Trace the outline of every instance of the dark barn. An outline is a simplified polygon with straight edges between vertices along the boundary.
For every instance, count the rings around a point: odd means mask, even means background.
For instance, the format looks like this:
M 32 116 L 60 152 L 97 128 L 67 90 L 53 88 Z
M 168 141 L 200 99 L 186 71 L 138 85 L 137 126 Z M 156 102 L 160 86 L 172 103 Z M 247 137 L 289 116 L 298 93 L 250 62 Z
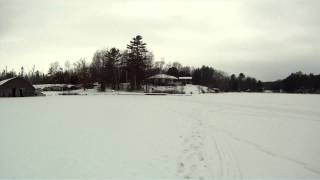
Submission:
M 34 96 L 36 95 L 35 90 L 31 83 L 24 79 L 19 77 L 14 77 L 16 78 L 5 79 L 7 80 L 0 81 L 0 97 L 19 97 Z

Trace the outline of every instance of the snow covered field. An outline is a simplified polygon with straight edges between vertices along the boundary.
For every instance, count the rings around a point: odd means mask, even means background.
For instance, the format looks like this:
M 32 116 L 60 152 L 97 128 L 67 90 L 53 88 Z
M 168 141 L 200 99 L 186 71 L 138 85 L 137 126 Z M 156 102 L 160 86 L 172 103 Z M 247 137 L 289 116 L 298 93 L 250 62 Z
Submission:
M 299 178 L 320 179 L 320 95 L 255 94 L 241 93 L 223 93 L 186 96 L 146 96 L 140 95 L 66 96 L 56 96 L 21 98 L 0 98 L 0 179 L 11 178 L 74 178 L 97 179 L 101 178 L 120 179 L 249 179 L 253 178 L 266 179 L 290 179 Z

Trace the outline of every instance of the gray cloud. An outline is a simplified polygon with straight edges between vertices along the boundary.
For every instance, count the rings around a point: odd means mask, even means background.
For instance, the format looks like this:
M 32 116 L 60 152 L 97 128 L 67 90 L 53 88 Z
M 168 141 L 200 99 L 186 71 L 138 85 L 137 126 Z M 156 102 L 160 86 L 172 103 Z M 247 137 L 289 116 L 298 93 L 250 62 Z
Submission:
M 179 61 L 184 64 L 196 66 L 207 64 L 230 73 L 243 72 L 263 80 L 273 80 L 284 77 L 289 73 L 299 70 L 308 72 L 319 73 L 320 39 L 318 33 L 320 29 L 318 7 L 320 7 L 320 2 L 316 0 L 223 0 L 202 0 L 198 1 L 182 0 L 165 1 L 155 0 L 135 0 L 131 1 L 117 0 L 102 1 L 98 0 L 85 1 L 39 0 L 24 1 L 20 0 L 0 0 L 0 69 L 6 66 L 18 69 L 21 65 L 30 68 L 35 65 L 45 72 L 49 63 L 55 61 L 76 60 L 81 57 L 86 57 L 89 62 L 95 50 L 102 48 L 114 46 L 125 48 L 130 39 L 137 34 L 143 35 L 151 51 L 153 51 L 157 60 L 164 56 L 167 61 Z

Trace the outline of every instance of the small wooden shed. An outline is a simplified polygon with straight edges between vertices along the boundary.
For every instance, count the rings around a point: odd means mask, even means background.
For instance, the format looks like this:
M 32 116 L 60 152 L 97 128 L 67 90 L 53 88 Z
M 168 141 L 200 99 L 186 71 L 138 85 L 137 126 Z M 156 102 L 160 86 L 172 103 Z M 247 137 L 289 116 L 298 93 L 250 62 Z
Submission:
M 15 77 L 13 78 L 8 79 L 1 81 L 0 82 L 0 97 L 18 97 L 35 96 L 36 94 L 35 89 L 30 82 L 20 77 Z

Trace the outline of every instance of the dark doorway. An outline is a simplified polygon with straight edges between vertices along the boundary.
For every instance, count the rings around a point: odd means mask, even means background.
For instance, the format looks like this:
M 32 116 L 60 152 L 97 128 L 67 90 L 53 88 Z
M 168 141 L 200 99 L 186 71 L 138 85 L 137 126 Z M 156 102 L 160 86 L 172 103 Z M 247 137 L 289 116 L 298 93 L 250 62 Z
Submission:
M 21 97 L 23 97 L 23 90 L 21 89 L 19 90 L 20 96 Z
M 16 97 L 16 88 L 12 88 L 12 97 Z

